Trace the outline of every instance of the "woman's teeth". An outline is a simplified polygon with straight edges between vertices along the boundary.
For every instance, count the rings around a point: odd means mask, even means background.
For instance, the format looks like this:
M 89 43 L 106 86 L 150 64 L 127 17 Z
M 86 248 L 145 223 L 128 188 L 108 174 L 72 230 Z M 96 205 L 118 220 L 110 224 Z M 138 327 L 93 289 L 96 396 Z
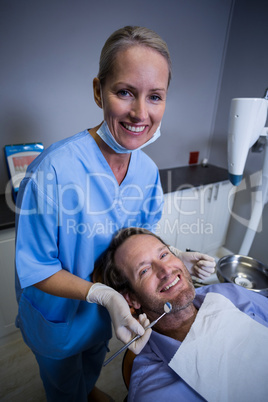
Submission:
M 177 278 L 170 284 L 163 289 L 163 291 L 166 291 L 177 284 L 180 279 L 179 277 L 175 277 Z
M 123 125 L 127 130 L 138 133 L 139 132 L 143 131 L 145 128 L 145 126 L 132 126 L 127 124 L 123 124 Z

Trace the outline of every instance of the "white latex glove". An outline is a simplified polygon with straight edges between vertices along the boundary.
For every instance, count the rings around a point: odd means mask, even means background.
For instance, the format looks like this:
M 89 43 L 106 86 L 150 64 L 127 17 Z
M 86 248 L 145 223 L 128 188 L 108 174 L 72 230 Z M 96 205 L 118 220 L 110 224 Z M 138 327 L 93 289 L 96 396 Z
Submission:
M 137 355 L 138 354 L 139 354 L 144 347 L 148 341 L 150 337 L 152 330 L 151 328 L 150 328 L 146 330 L 143 336 L 136 341 L 132 343 L 129 347 L 129 349 Z M 145 313 L 139 315 L 139 321 L 140 323 L 144 328 L 150 324 L 150 322 Z M 130 341 L 135 335 L 134 335 L 128 340 Z
M 86 297 L 86 301 L 90 303 L 96 303 L 105 307 L 109 313 L 114 327 L 115 333 L 118 339 L 125 343 L 131 340 L 137 334 L 143 336 L 130 346 L 130 348 L 136 355 L 140 352 L 147 342 L 150 336 L 150 332 L 149 330 L 145 332 L 143 326 L 134 318 L 132 316 L 127 302 L 123 296 L 112 288 L 101 283 L 95 283 L 90 289 Z
M 208 255 L 197 252 L 184 252 L 170 245 L 171 252 L 175 254 L 179 258 L 180 258 L 188 270 L 190 274 L 195 276 L 203 280 L 209 277 L 215 270 L 216 263 L 214 258 Z

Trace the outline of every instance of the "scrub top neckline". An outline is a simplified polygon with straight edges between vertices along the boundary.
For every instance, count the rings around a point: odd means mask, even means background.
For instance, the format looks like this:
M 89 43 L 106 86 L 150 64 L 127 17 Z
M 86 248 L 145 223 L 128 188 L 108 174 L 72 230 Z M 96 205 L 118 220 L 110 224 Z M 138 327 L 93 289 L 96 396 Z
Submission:
M 100 162 L 103 166 L 105 170 L 106 174 L 108 169 L 115 180 L 118 186 L 122 188 L 122 187 L 126 186 L 130 182 L 132 182 L 132 179 L 134 175 L 137 158 L 137 151 L 134 150 L 130 155 L 130 158 L 127 171 L 125 176 L 123 180 L 120 185 L 118 183 L 113 171 L 112 170 L 109 164 L 100 149 L 97 143 L 90 133 L 89 130 L 91 129 L 87 129 L 88 135 L 90 137 L 90 141 L 92 141 L 94 145 L 93 145 L 96 149 L 96 155 L 97 155 Z

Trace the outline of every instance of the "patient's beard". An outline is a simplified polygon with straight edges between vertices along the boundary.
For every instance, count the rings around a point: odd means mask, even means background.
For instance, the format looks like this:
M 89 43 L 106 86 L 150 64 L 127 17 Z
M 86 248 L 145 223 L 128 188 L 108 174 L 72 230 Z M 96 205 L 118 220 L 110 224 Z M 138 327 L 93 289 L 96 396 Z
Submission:
M 142 307 L 141 308 L 142 312 L 146 313 L 148 317 L 151 321 L 155 319 L 159 316 L 164 313 L 164 304 L 169 301 L 172 305 L 172 309 L 169 315 L 174 314 L 180 311 L 184 310 L 192 304 L 195 297 L 195 289 L 193 284 L 191 280 L 189 280 L 189 286 L 178 293 L 178 295 L 172 299 L 167 297 L 166 299 L 155 297 L 151 295 L 143 294 L 142 295 L 137 292 L 135 294 L 136 299 L 138 300 Z

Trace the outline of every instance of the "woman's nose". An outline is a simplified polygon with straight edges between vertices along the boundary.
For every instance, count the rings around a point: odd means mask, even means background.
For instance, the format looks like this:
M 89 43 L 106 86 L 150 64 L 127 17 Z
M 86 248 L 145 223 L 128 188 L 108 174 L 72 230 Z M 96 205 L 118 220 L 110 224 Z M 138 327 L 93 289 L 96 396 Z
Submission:
M 146 120 L 148 116 L 148 113 L 146 101 L 140 98 L 139 99 L 135 99 L 135 100 L 132 104 L 131 110 L 130 113 L 131 118 L 137 121 L 142 121 Z

